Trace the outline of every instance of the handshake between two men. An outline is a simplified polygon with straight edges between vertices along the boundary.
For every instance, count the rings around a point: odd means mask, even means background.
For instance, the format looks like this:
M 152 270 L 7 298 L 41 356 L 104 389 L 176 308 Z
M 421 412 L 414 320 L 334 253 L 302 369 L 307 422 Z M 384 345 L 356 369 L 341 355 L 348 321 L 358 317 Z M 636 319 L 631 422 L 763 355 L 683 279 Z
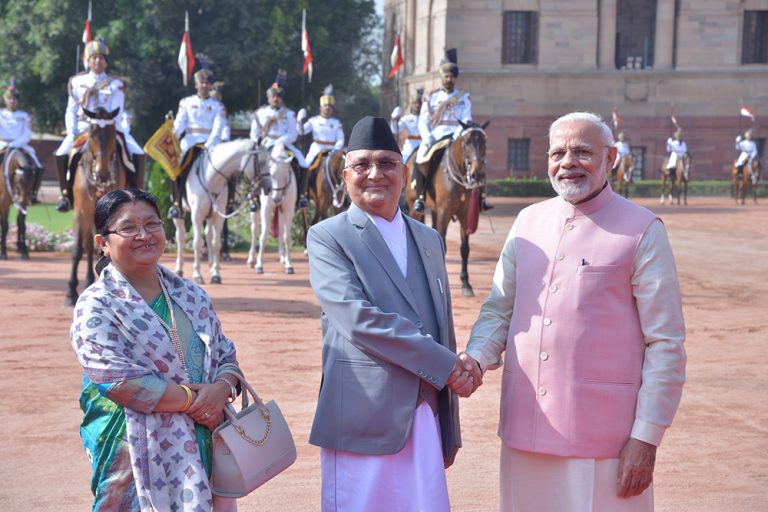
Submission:
M 478 362 L 465 352 L 461 352 L 457 356 L 454 368 L 446 383 L 455 393 L 461 397 L 469 397 L 482 383 L 482 371 Z

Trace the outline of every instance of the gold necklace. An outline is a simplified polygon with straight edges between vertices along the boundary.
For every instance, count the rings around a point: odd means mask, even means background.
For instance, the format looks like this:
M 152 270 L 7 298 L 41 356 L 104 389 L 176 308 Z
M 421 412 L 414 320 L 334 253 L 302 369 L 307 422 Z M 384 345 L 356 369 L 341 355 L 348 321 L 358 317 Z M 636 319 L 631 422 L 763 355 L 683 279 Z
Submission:
M 181 363 L 183 369 L 186 374 L 187 368 L 178 332 L 173 306 L 166 288 L 160 275 L 158 275 L 164 298 L 171 317 L 171 323 L 170 327 L 151 307 L 151 310 L 163 327 L 167 330 Z

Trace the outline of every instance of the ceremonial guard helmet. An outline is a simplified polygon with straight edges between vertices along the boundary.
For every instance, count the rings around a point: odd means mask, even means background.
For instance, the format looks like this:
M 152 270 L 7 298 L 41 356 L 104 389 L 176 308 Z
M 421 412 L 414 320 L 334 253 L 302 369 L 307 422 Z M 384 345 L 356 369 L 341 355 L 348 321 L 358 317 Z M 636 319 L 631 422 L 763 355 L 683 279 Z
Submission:
M 15 86 L 15 79 L 11 78 L 8 88 L 4 91 L 3 96 L 4 99 L 14 98 L 18 100 L 19 98 L 19 94 Z
M 459 77 L 459 69 L 457 63 L 457 51 L 454 47 L 454 49 L 449 49 L 445 51 L 445 59 L 441 61 L 439 68 L 439 72 L 443 76 L 450 73 L 455 77 Z
M 86 61 L 93 55 L 100 55 L 104 57 L 104 58 L 108 58 L 109 54 L 109 49 L 103 39 L 99 38 L 91 41 L 86 45 L 84 52 Z
M 276 95 L 282 97 L 284 96 L 285 88 L 285 84 L 287 77 L 287 71 L 283 69 L 279 69 L 274 83 L 267 89 L 267 96 L 274 96 Z
M 211 92 L 210 90 L 210 96 L 214 99 L 218 101 L 223 103 L 223 97 L 222 90 L 224 83 L 223 81 L 217 81 L 212 84 Z
M 335 99 L 333 95 L 333 88 L 332 84 L 330 84 L 324 88 L 323 94 L 320 98 L 319 102 L 321 107 L 327 105 L 335 106 Z

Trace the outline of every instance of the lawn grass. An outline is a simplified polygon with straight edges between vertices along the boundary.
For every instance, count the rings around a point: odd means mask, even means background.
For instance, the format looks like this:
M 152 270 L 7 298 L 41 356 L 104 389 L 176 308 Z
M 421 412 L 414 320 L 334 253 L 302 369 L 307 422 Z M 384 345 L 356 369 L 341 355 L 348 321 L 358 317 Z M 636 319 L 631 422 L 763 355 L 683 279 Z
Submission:
M 48 231 L 54 233 L 64 232 L 72 229 L 73 225 L 73 212 L 61 213 L 56 210 L 54 204 L 41 204 L 28 206 L 26 224 L 34 223 L 42 226 Z M 12 207 L 9 217 L 9 224 L 15 224 L 18 213 L 16 209 Z

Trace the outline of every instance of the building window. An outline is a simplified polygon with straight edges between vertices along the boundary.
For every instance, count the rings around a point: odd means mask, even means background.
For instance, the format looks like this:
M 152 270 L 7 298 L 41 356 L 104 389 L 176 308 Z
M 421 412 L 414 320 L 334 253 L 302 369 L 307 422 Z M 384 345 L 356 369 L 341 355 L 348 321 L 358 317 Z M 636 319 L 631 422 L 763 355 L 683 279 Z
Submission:
M 654 62 L 654 47 L 656 16 L 656 0 L 619 0 L 617 5 L 616 46 L 616 69 L 642 69 L 652 67 Z
M 538 13 L 534 11 L 504 11 L 503 16 L 502 64 L 531 64 L 537 62 Z
M 758 158 L 763 160 L 764 156 L 764 152 L 766 140 L 765 138 L 755 138 L 753 139 L 756 144 L 758 152 Z
M 529 147 L 530 139 L 525 138 L 523 139 L 508 139 L 508 150 L 507 167 L 509 172 L 518 171 L 528 171 L 530 167 L 529 158 Z
M 768 10 L 762 10 L 758 11 L 744 11 L 744 25 L 742 37 L 742 64 L 764 64 L 768 63 Z
M 634 163 L 633 167 L 632 180 L 635 181 L 643 179 L 644 174 L 646 148 L 642 146 L 631 146 L 631 152 L 633 157 Z

